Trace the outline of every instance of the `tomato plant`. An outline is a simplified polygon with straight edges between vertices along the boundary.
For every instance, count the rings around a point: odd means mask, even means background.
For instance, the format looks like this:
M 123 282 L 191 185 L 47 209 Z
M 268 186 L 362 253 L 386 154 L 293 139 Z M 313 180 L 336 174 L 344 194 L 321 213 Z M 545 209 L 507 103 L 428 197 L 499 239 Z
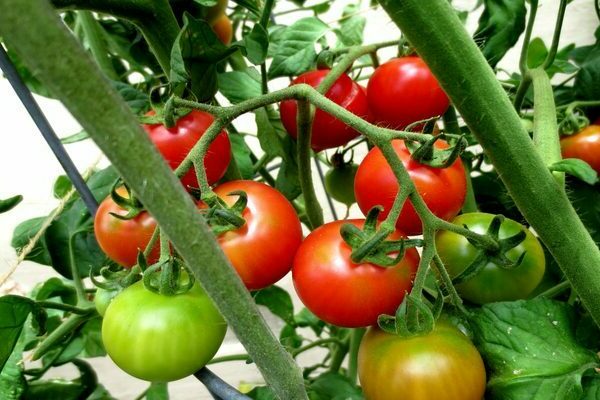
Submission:
M 322 110 L 316 110 L 312 127 L 311 146 L 315 152 L 344 145 L 359 135 L 357 131 Z M 327 92 L 326 97 L 356 115 L 365 118 L 369 113 L 365 90 L 346 75 L 342 74 Z M 297 111 L 297 103 L 292 100 L 287 100 L 280 103 L 281 120 L 287 132 L 295 138 L 297 137 L 297 127 L 296 123 Z M 292 81 L 291 85 L 306 84 L 317 88 L 328 73 L 327 69 L 305 72 Z
M 535 236 L 527 228 L 515 221 L 506 218 L 500 226 L 499 239 L 504 239 L 523 231 L 527 235 L 522 242 L 508 251 L 505 256 L 511 261 L 516 262 L 523 257 L 519 265 L 513 268 L 504 268 L 492 260 L 472 278 L 455 286 L 462 297 L 472 302 L 479 304 L 500 301 L 507 301 L 527 298 L 540 283 L 545 271 L 545 258 L 543 248 Z M 464 237 L 449 231 L 441 231 L 436 238 L 436 247 L 441 258 L 452 277 L 456 276 L 475 260 L 479 250 Z M 466 226 L 471 230 L 478 233 L 486 233 L 494 216 L 490 214 L 480 213 L 467 213 L 456 217 L 452 222 L 457 225 Z
M 156 382 L 166 382 L 180 379 L 192 374 L 204 366 L 214 355 L 222 343 L 226 330 L 226 324 L 212 302 L 197 283 L 188 292 L 171 296 L 165 296 L 151 291 L 145 288 L 143 282 L 137 282 L 126 289 L 115 298 L 108 307 L 102 323 L 102 340 L 109 356 L 124 371 L 140 379 Z
M 440 169 L 424 165 L 412 159 L 408 150 L 402 141 L 394 140 L 392 144 L 396 153 L 400 158 L 420 194 L 431 212 L 442 219 L 449 220 L 458 214 L 464 202 L 466 194 L 466 180 L 465 171 L 460 159 L 456 160 L 449 168 Z M 373 148 L 359 166 L 355 179 L 354 188 L 358 205 L 365 214 L 373 207 L 377 205 L 383 206 L 384 210 L 380 215 L 382 219 L 386 217 L 398 192 L 399 185 L 392 171 L 379 148 Z M 415 235 L 422 233 L 422 224 L 411 203 L 407 200 L 396 223 L 397 228 L 409 235 Z M 437 141 L 436 146 L 441 149 L 446 146 L 443 142 Z
M 292 271 L 295 288 L 304 305 L 322 320 L 335 325 L 346 327 L 362 327 L 376 324 L 379 314 L 393 314 L 412 285 L 412 281 L 419 259 L 418 253 L 413 249 L 409 249 L 402 260 L 396 265 L 390 268 L 384 268 L 368 263 L 354 264 L 350 258 L 352 249 L 345 243 L 340 234 L 340 229 L 343 223 L 347 222 L 361 227 L 364 221 L 360 220 L 330 222 L 316 229 L 304 240 L 295 257 Z M 403 235 L 399 232 L 394 232 L 392 239 L 399 239 Z
M 459 400 L 482 400 L 486 386 L 486 373 L 482 359 L 476 348 L 463 333 L 447 322 L 439 321 L 431 333 L 410 337 L 403 337 L 387 333 L 375 328 L 369 330 L 361 341 L 358 357 L 358 370 L 362 389 L 367 400 L 392 400 L 396 399 L 417 400 L 436 399 Z
M 177 168 L 215 119 L 213 116 L 205 112 L 194 110 L 178 119 L 174 127 L 168 128 L 162 124 L 147 124 L 143 125 L 153 143 L 168 162 L 172 169 Z M 204 160 L 204 166 L 209 184 L 217 182 L 224 175 L 231 158 L 230 143 L 226 132 L 222 130 L 211 144 Z M 190 168 L 181 179 L 182 183 L 187 187 L 199 187 L 194 169 Z
M 248 197 L 247 207 L 241 215 L 247 222 L 240 228 L 223 233 L 218 238 L 219 244 L 249 290 L 261 289 L 273 284 L 279 280 L 290 271 L 294 255 L 302 240 L 302 231 L 299 219 L 294 209 L 287 199 L 276 190 L 262 183 L 251 181 L 231 181 L 215 187 L 215 193 L 231 206 L 238 197 L 230 194 L 237 191 L 244 191 Z
M 449 104 L 448 98 L 423 60 L 415 56 L 409 56 L 390 60 L 377 68 L 369 80 L 368 87 L 368 100 L 369 108 L 376 123 L 382 126 L 401 129 L 414 122 L 426 119 L 444 114 Z
M 356 202 L 354 191 L 354 182 L 358 166 L 352 162 L 347 163 L 342 161 L 338 166 L 334 164 L 327 172 L 325 176 L 325 187 L 330 196 L 334 199 L 348 206 L 349 206 Z
M 125 267 L 131 267 L 137 263 L 138 252 L 143 252 L 150 241 L 156 227 L 156 222 L 152 216 L 146 211 L 142 211 L 136 216 L 130 219 L 119 218 L 118 216 L 125 217 L 130 211 L 116 204 L 110 195 L 101 202 L 94 220 L 94 233 L 100 247 L 109 258 Z M 158 259 L 159 249 L 156 245 L 150 253 L 147 260 L 151 263 Z M 124 187 L 117 190 L 121 195 L 125 194 Z
M 562 137 L 560 142 L 561 144 L 562 154 L 564 158 L 578 158 L 588 163 L 596 172 L 600 173 L 600 125 L 590 125 L 576 134 Z

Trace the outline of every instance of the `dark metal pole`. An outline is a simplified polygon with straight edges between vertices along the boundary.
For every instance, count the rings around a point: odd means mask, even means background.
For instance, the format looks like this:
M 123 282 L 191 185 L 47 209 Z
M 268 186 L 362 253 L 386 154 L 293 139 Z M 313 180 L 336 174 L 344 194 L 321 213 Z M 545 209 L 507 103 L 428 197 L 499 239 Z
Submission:
M 251 400 L 251 398 L 241 393 L 218 377 L 207 368 L 203 368 L 195 373 L 195 377 L 203 383 L 216 400 Z

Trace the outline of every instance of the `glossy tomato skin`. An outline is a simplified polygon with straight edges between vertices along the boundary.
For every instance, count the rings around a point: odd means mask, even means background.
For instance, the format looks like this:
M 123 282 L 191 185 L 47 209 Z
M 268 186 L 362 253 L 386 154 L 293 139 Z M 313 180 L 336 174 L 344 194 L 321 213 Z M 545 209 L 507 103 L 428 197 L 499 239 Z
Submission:
M 321 110 L 317 109 L 314 116 L 311 141 L 311 146 L 315 152 L 344 145 L 360 134 L 339 120 Z M 348 75 L 342 74 L 327 93 L 326 97 L 354 114 L 363 118 L 368 118 L 369 110 L 365 90 L 351 79 Z M 285 100 L 280 104 L 281 120 L 288 133 L 295 138 L 297 137 L 296 117 L 297 113 L 297 104 L 295 100 Z M 291 85 L 304 83 L 316 88 L 330 71 L 329 69 L 305 72 L 294 80 Z
M 274 284 L 290 271 L 294 256 L 302 240 L 302 230 L 300 221 L 293 207 L 285 197 L 275 189 L 263 183 L 243 180 L 227 182 L 215 188 L 215 193 L 227 203 L 231 205 L 237 200 L 237 196 L 228 196 L 229 192 L 244 191 L 248 197 L 247 206 L 243 214 L 246 224 L 237 230 L 226 232 L 218 237 L 218 242 L 246 286 L 250 290 L 258 290 Z
M 97 311 L 100 316 L 104 316 L 109 305 L 112 301 L 120 292 L 119 290 L 109 290 L 101 288 L 97 288 L 94 298 L 94 304 Z
M 215 119 L 212 115 L 198 110 L 193 110 L 188 114 L 178 119 L 175 126 L 168 128 L 161 124 L 143 125 L 150 138 L 160 152 L 167 161 L 173 170 L 177 168 L 189 152 L 202 136 Z M 204 164 L 209 184 L 213 184 L 223 176 L 229 164 L 231 157 L 231 148 L 229 139 L 226 132 L 222 130 L 211 144 L 205 157 Z M 185 187 L 198 187 L 195 169 L 191 168 L 181 179 Z
M 486 374 L 482 359 L 476 348 L 462 332 L 445 322 L 438 321 L 433 331 L 428 334 L 406 338 L 386 333 L 376 328 L 372 328 L 365 334 L 360 345 L 358 356 L 358 369 L 361 386 L 366 400 L 482 400 L 486 385 Z
M 576 134 L 562 137 L 560 141 L 563 158 L 578 158 L 588 163 L 594 170 L 600 174 L 600 125 L 590 125 Z
M 500 228 L 499 238 L 503 239 L 514 235 L 521 231 L 526 231 L 526 239 L 520 244 L 506 253 L 506 257 L 515 262 L 525 251 L 525 255 L 519 267 L 510 270 L 504 269 L 493 263 L 489 263 L 475 276 L 470 280 L 455 286 L 457 290 L 463 298 L 477 304 L 482 304 L 499 301 L 510 301 L 527 298 L 534 290 L 542 280 L 545 270 L 545 257 L 543 249 L 537 238 L 527 229 L 516 221 L 505 219 Z M 448 231 L 439 231 L 436 237 L 436 249 L 451 277 L 458 276 L 474 259 L 479 251 L 462 236 Z M 481 234 L 486 232 L 494 216 L 486 213 L 467 213 L 457 217 L 451 222 L 461 226 L 465 225 L 471 230 Z
M 382 314 L 394 314 L 404 297 L 406 292 L 410 291 L 419 260 L 418 254 L 415 248 L 407 250 L 404 258 L 395 267 L 383 268 L 369 263 L 355 264 L 349 259 L 352 249 L 345 243 L 340 234 L 340 228 L 346 222 L 362 228 L 365 220 L 347 220 L 328 223 L 314 230 L 304 241 L 297 252 L 292 270 L 294 286 L 298 295 L 306 307 L 323 321 L 342 327 L 363 327 L 376 324 L 378 316 Z M 389 239 L 400 239 L 403 235 L 397 231 L 391 235 Z
M 156 221 L 148 212 L 144 211 L 132 219 L 124 220 L 115 217 L 110 213 L 125 216 L 128 212 L 115 203 L 109 195 L 106 199 L 101 202 L 94 219 L 94 231 L 96 239 L 100 247 L 108 257 L 124 267 L 129 268 L 136 264 L 139 251 L 144 251 L 151 238 L 156 226 Z M 153 263 L 158 259 L 159 253 L 159 247 L 157 244 L 153 249 L 147 259 L 148 263 Z M 123 188 L 117 191 L 122 195 L 126 194 Z
M 427 66 L 421 58 L 412 56 L 393 59 L 379 66 L 374 72 L 368 83 L 367 92 L 369 108 L 375 121 L 379 125 L 396 129 L 401 129 L 414 122 L 444 114 L 449 104 L 448 98 Z
M 392 146 L 401 159 L 417 189 L 428 207 L 436 216 L 449 221 L 461 211 L 466 195 L 466 176 L 462 161 L 458 158 L 450 167 L 443 169 L 430 167 L 419 163 L 411 158 L 410 154 L 403 141 L 393 140 Z M 354 189 L 358 205 L 365 215 L 373 207 L 377 205 L 383 206 L 384 210 L 379 216 L 381 220 L 388 215 L 398 190 L 398 183 L 391 169 L 387 163 L 381 151 L 377 148 L 373 148 L 359 166 L 355 179 Z M 411 203 L 407 200 L 396 223 L 397 228 L 409 235 L 417 235 L 422 233 L 422 223 Z M 442 148 L 447 145 L 441 141 L 437 141 L 435 146 Z
M 351 163 L 349 164 L 344 164 L 340 166 L 333 167 L 326 173 L 325 180 L 325 188 L 330 196 L 337 201 L 349 206 L 355 203 L 356 201 L 355 195 L 353 190 L 355 177 L 358 167 L 355 163 Z
M 155 382 L 166 382 L 180 379 L 192 374 L 204 366 L 214 355 L 222 343 L 226 330 L 225 322 L 212 302 L 197 283 L 188 292 L 172 296 L 164 296 L 148 290 L 144 287 L 143 282 L 139 281 L 126 289 L 113 300 L 108 307 L 102 323 L 102 339 L 108 355 L 119 367 L 129 374 L 140 379 Z

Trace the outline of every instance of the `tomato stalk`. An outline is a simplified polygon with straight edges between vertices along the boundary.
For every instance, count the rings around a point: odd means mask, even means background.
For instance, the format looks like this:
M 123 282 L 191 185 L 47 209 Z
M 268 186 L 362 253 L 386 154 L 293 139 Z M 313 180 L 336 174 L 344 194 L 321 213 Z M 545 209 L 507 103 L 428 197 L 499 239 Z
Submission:
M 352 383 L 356 384 L 358 373 L 358 352 L 362 338 L 366 332 L 366 328 L 356 328 L 352 330 L 350 340 L 349 358 L 347 375 L 350 379 Z
M 66 106 L 105 153 L 159 224 L 217 306 L 277 395 L 287 399 L 307 399 L 301 372 L 291 357 L 282 347 L 269 329 L 248 292 L 216 242 L 212 233 L 191 199 L 149 139 L 118 93 L 114 90 L 46 1 L 40 0 L 25 2 L 18 0 L 1 0 L 0 31 L 8 46 L 16 51 L 29 68 L 36 71 L 38 77 Z M 75 315 L 68 318 L 76 326 L 82 317 Z M 49 337 L 61 333 L 55 330 Z
M 119 80 L 115 70 L 108 54 L 102 33 L 102 29 L 98 22 L 90 11 L 77 11 L 77 17 L 86 39 L 89 45 L 91 53 L 104 73 L 112 80 Z
M 66 336 L 72 332 L 87 320 L 92 315 L 94 315 L 95 310 L 94 308 L 90 308 L 88 313 L 84 314 L 72 314 L 65 320 L 43 340 L 36 348 L 32 355 L 32 360 L 34 361 L 39 359 L 51 349 L 52 347 Z
M 426 5 L 419 0 L 406 0 L 401 3 L 391 0 L 380 0 L 381 4 L 424 59 L 455 105 L 489 157 L 519 209 L 547 246 L 596 322 L 600 324 L 600 270 L 595 266 L 600 265 L 600 251 L 579 219 L 565 193 L 559 187 L 531 141 L 508 97 L 481 53 L 456 15 L 450 4 L 443 0 L 432 0 Z
M 85 308 L 71 305 L 69 304 L 50 301 L 38 301 L 36 304 L 44 308 L 59 310 L 69 312 L 74 314 L 85 315 L 90 313 L 93 309 L 93 307 L 89 307 Z

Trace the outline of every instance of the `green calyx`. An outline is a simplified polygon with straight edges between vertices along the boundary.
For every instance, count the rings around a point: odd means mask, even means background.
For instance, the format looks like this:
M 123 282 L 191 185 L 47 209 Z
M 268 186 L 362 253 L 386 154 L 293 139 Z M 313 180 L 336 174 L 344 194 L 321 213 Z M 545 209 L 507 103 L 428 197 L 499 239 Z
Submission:
M 468 238 L 469 243 L 479 249 L 479 253 L 467 268 L 452 280 L 453 284 L 459 284 L 467 281 L 475 276 L 489 263 L 493 263 L 504 269 L 513 269 L 518 267 L 522 262 L 527 252 L 523 252 L 516 261 L 510 260 L 506 255 L 507 252 L 522 243 L 526 237 L 526 232 L 522 230 L 518 233 L 507 238 L 499 239 L 499 231 L 505 217 L 501 215 L 496 215 L 491 222 L 487 232 L 484 236 L 492 240 L 492 243 L 489 242 L 485 243 L 476 239 Z
M 217 195 L 212 196 L 205 200 L 209 207 L 208 209 L 203 211 L 205 219 L 215 235 L 219 235 L 225 232 L 241 228 L 246 222 L 242 215 L 247 205 L 248 198 L 246 193 L 242 191 L 235 191 L 228 194 L 230 196 L 238 196 L 238 198 L 234 204 L 230 207 L 221 199 Z
M 411 153 L 411 157 L 416 161 L 422 164 L 441 169 L 446 168 L 453 164 L 468 145 L 467 141 L 462 135 L 442 134 L 433 137 L 425 143 L 406 141 L 406 145 Z M 440 148 L 434 145 L 439 139 L 447 139 L 449 146 L 446 148 Z
M 146 268 L 142 268 L 143 272 L 143 283 L 146 288 L 152 292 L 167 296 L 171 296 L 181 294 L 187 292 L 193 287 L 195 280 L 193 274 L 189 273 L 184 262 L 177 257 L 170 256 L 166 259 L 161 259 L 156 263 Z
M 125 184 L 119 179 L 115 184 L 112 189 L 110 195 L 112 200 L 120 207 L 127 211 L 127 215 L 121 215 L 114 213 L 109 213 L 114 217 L 123 220 L 128 220 L 132 219 L 136 217 L 143 211 L 144 211 L 144 207 L 137 197 L 133 193 L 126 184 Z M 117 189 L 122 186 L 123 186 L 127 192 L 127 197 L 122 196 Z

